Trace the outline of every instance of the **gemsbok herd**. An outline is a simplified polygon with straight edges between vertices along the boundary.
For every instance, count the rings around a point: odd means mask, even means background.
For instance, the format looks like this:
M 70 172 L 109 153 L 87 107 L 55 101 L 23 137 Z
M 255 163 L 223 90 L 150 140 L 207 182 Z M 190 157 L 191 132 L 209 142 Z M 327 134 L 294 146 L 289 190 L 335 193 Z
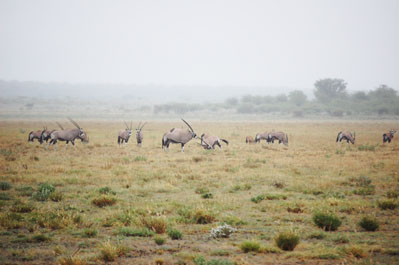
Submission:
M 174 128 L 163 134 L 162 139 L 162 148 L 164 151 L 169 150 L 169 144 L 181 144 L 181 151 L 184 152 L 184 146 L 192 139 L 200 139 L 200 146 L 207 150 L 215 149 L 216 146 L 222 149 L 222 142 L 228 145 L 230 141 L 216 136 L 210 135 L 203 133 L 199 138 L 189 123 L 183 119 L 181 120 L 187 125 L 188 129 Z M 70 141 L 75 148 L 74 140 L 79 139 L 86 144 L 90 140 L 85 132 L 75 121 L 68 117 L 69 121 L 77 128 L 71 129 L 64 129 L 62 125 L 57 122 L 57 123 L 61 130 L 48 130 L 46 126 L 44 129 L 30 132 L 28 138 L 28 142 L 33 142 L 36 138 L 41 145 L 45 140 L 47 144 L 46 150 L 51 144 L 56 151 L 56 145 L 58 141 L 65 141 L 67 146 Z M 255 137 L 247 136 L 245 140 L 246 144 L 255 143 L 260 143 L 261 140 L 265 140 L 269 144 L 273 144 L 275 140 L 280 144 L 288 145 L 288 133 L 271 131 L 269 132 L 257 133 Z M 117 139 L 119 146 L 124 143 L 127 144 L 132 133 L 132 121 L 129 126 L 125 121 L 126 129 L 119 131 Z M 356 135 L 357 134 L 345 131 L 340 131 L 336 138 L 336 142 L 346 141 L 348 143 L 355 144 Z M 142 123 L 140 122 L 135 130 L 136 130 L 136 138 L 137 144 L 140 148 L 144 139 L 142 130 L 146 123 Z M 383 134 L 383 143 L 390 143 L 394 137 L 396 130 L 392 129 L 388 132 Z

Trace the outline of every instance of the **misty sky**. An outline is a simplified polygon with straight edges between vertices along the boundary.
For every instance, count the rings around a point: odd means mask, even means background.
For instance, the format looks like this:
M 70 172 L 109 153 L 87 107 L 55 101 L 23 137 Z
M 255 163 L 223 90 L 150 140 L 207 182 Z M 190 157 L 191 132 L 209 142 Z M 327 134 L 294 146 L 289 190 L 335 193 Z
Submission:
M 338 77 L 346 80 L 350 90 L 370 90 L 383 83 L 399 89 L 399 1 L 334 0 L 278 1 L 255 0 L 241 1 L 224 0 L 194 1 L 185 0 L 155 1 L 101 1 L 97 0 L 71 1 L 38 1 L 0 0 L 0 78 L 5 80 L 108 83 L 181 85 L 292 87 L 302 89 L 312 88 L 315 80 L 326 77 Z

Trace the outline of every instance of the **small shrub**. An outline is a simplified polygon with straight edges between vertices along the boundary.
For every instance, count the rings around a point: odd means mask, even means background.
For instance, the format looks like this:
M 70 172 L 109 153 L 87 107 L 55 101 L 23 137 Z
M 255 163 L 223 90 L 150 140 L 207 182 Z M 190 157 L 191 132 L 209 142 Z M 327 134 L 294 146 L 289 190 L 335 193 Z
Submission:
M 209 199 L 213 198 L 213 194 L 211 193 L 205 193 L 201 194 L 201 197 L 205 199 Z
M 326 213 L 318 212 L 313 215 L 313 220 L 316 225 L 320 228 L 324 229 L 326 231 L 336 231 L 338 228 L 342 223 L 340 219 L 335 215 L 331 213 Z
M 376 231 L 379 227 L 379 223 L 375 218 L 369 217 L 363 217 L 359 223 L 357 224 L 361 227 L 367 231 Z
M 154 234 L 155 233 L 151 230 L 147 228 L 138 229 L 125 227 L 123 227 L 119 229 L 118 233 L 119 235 L 135 237 L 152 237 Z
M 100 194 L 104 194 L 108 195 L 109 194 L 114 195 L 117 193 L 113 191 L 112 190 L 111 188 L 106 186 L 106 187 L 101 188 L 98 190 Z
M 299 236 L 292 232 L 283 232 L 278 235 L 275 240 L 277 246 L 281 249 L 287 251 L 291 251 L 295 249 L 300 240 Z
M 377 204 L 380 209 L 385 210 L 393 210 L 397 208 L 398 204 L 393 200 L 381 200 L 383 201 L 378 201 Z
M 264 200 L 265 198 L 265 196 L 263 195 L 258 195 L 258 196 L 251 198 L 251 201 L 255 203 L 258 203 Z
M 78 257 L 70 256 L 65 256 L 67 257 L 62 257 L 58 259 L 57 264 L 60 265 L 87 265 L 87 262 Z
M 358 146 L 358 150 L 361 151 L 375 151 L 375 149 L 378 145 L 379 144 L 374 145 L 364 144 L 366 145 L 362 145 Z
M 211 229 L 210 236 L 212 238 L 226 238 L 230 237 L 231 234 L 237 231 L 238 230 L 234 228 L 227 224 L 223 224 L 223 225 Z
M 39 185 L 38 191 L 32 194 L 33 199 L 37 200 L 38 201 L 47 201 L 51 193 L 52 193 L 55 191 L 55 187 L 52 185 L 48 183 L 44 183 Z
M 363 258 L 367 257 L 367 253 L 362 247 L 355 245 L 356 246 L 351 246 L 344 249 L 344 250 L 347 254 L 352 255 L 357 258 Z
M 179 230 L 175 229 L 168 229 L 167 232 L 168 236 L 173 240 L 178 240 L 182 239 L 183 235 Z
M 357 187 L 358 186 L 365 187 L 370 185 L 372 181 L 369 177 L 365 176 L 362 176 L 360 177 L 356 179 L 355 179 Z
M 338 244 L 344 244 L 349 243 L 349 238 L 345 235 L 337 235 L 336 237 L 332 238 L 332 241 Z
M 5 193 L 0 193 L 0 200 L 4 201 L 9 200 L 10 200 L 13 198 L 9 195 L 11 194 Z
M 84 228 L 82 235 L 83 237 L 87 237 L 91 238 L 97 236 L 98 231 L 96 230 L 98 229 L 92 228 L 86 228 L 85 230 Z
M 194 214 L 193 219 L 196 224 L 207 224 L 211 223 L 215 220 L 215 216 L 211 213 L 207 211 L 200 209 L 198 209 Z
M 11 189 L 11 184 L 7 182 L 0 182 L 0 190 L 7 190 Z
M 399 197 L 399 191 L 397 190 L 393 190 L 391 191 L 387 191 L 387 192 L 386 196 L 390 199 L 395 199 Z
M 259 242 L 255 241 L 245 241 L 240 244 L 240 249 L 246 253 L 251 252 L 259 252 L 260 248 L 260 246 Z
M 117 257 L 124 256 L 128 250 L 129 249 L 120 244 L 113 244 L 109 241 L 106 242 L 101 244 L 100 247 L 100 259 L 101 259 L 106 262 L 114 261 Z
M 115 204 L 116 203 L 116 199 L 114 197 L 106 196 L 103 196 L 96 198 L 92 200 L 92 204 L 96 205 L 98 207 L 102 208 L 107 206 L 111 206 Z
M 159 217 L 148 217 L 146 218 L 142 218 L 142 222 L 144 226 L 158 234 L 162 234 L 165 233 L 166 229 L 166 222 L 165 218 Z
M 327 235 L 323 232 L 318 231 L 316 232 L 315 232 L 309 235 L 308 238 L 311 239 L 320 239 L 318 240 L 326 238 Z
M 61 192 L 57 191 L 56 192 L 52 192 L 49 196 L 49 198 L 51 201 L 58 202 L 62 200 L 63 198 L 63 194 Z
M 154 236 L 154 242 L 158 245 L 162 245 L 166 242 L 166 238 L 160 236 L 156 236 L 155 238 Z
M 18 200 L 19 201 L 15 201 L 15 202 L 10 209 L 10 211 L 17 213 L 27 213 L 31 212 L 34 208 L 35 207 L 31 204 L 26 203 Z
M 360 187 L 362 188 L 356 189 L 352 192 L 357 195 L 361 195 L 363 196 L 370 195 L 374 195 L 375 193 L 375 186 L 373 185 L 369 185 L 371 186 Z

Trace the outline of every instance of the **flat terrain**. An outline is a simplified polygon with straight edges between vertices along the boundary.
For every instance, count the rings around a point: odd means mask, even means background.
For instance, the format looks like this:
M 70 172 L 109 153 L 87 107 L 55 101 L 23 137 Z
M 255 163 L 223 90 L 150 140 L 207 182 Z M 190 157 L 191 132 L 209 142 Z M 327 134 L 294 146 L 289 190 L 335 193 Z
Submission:
M 174 122 L 151 122 L 144 129 L 144 142 L 142 148 L 136 147 L 134 134 L 126 147 L 117 147 L 117 132 L 124 128 L 123 123 L 86 121 L 79 124 L 87 131 L 90 141 L 87 145 L 77 142 L 75 150 L 61 142 L 56 151 L 46 149 L 37 142 L 27 143 L 28 133 L 41 128 L 40 122 L 0 122 L 0 264 L 101 264 L 109 260 L 110 264 L 333 264 L 339 263 L 390 264 L 399 263 L 399 212 L 398 208 L 399 182 L 399 142 L 397 134 L 391 144 L 382 144 L 382 133 L 399 126 L 397 122 L 295 122 L 291 121 L 242 123 L 191 122 L 198 135 L 204 132 L 229 140 L 230 145 L 211 151 L 203 150 L 195 139 L 189 142 L 182 153 L 179 145 L 171 145 L 169 153 L 161 150 L 161 138 L 163 133 L 174 127 L 186 128 L 180 120 Z M 288 147 L 274 143 L 245 144 L 245 136 L 272 130 L 288 132 L 289 143 Z M 317 212 L 332 212 L 343 222 L 337 231 L 325 231 L 314 224 L 312 217 Z M 293 251 L 282 251 L 276 246 L 275 239 L 278 234 L 288 230 L 300 236 L 300 242 Z M 228 238 L 210 239 L 210 230 L 225 222 L 238 230 Z M 340 130 L 356 131 L 356 145 L 336 144 L 335 138 Z M 365 215 L 374 218 L 380 223 L 377 231 L 367 232 L 357 224 Z M 259 243 L 260 249 L 245 253 L 240 246 L 245 241 Z M 182 239 L 172 240 L 168 234 L 179 235 L 171 229 L 180 230 Z M 158 246 L 154 239 L 167 241 Z M 394 209 L 384 209 L 383 203 Z

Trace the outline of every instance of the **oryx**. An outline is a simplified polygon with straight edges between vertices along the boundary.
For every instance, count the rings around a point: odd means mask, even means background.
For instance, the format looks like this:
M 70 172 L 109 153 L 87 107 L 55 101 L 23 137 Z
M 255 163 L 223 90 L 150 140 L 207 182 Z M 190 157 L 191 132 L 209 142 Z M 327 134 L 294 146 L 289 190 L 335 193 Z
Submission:
M 206 135 L 204 132 L 201 136 L 201 146 L 203 146 L 205 150 L 206 149 L 215 149 L 215 145 L 219 146 L 220 149 L 221 147 L 221 141 L 225 142 L 228 146 L 229 142 L 228 141 L 224 139 L 220 139 L 219 137 L 215 136 Z
M 143 139 L 143 135 L 142 130 L 146 123 L 146 122 L 142 125 L 141 126 L 141 121 L 136 129 L 136 136 L 137 144 L 140 148 L 141 147 Z
M 386 142 L 390 143 L 393 138 L 395 133 L 396 133 L 396 130 L 392 129 L 387 133 L 384 133 L 383 136 L 383 143 L 387 143 Z
M 355 142 L 355 132 L 354 132 L 353 136 L 351 132 L 342 132 L 342 131 L 338 133 L 336 140 L 336 142 L 341 142 L 342 140 L 347 141 L 347 143 L 351 142 L 353 145 Z
M 57 131 L 55 130 L 48 130 L 47 127 L 47 125 L 42 133 L 41 138 L 43 142 L 46 141 L 46 144 L 50 138 L 52 132 Z M 61 130 L 65 130 L 64 129 L 60 123 L 58 122 L 56 122 L 58 126 L 59 126 Z
M 276 140 L 280 141 L 279 142 L 279 144 L 282 143 L 287 146 L 288 144 L 288 135 L 286 133 L 280 132 L 269 132 L 268 135 L 267 142 L 275 143 L 273 142 Z
M 126 145 L 129 139 L 132 134 L 132 121 L 129 128 L 128 124 L 125 121 L 126 128 L 125 130 L 121 130 L 118 134 L 118 142 L 119 146 L 122 142 L 123 145 L 124 141 Z
M 51 139 L 47 146 L 47 149 L 50 144 L 54 145 L 59 141 L 66 141 L 66 149 L 67 147 L 69 142 L 71 142 L 74 147 L 76 147 L 75 146 L 74 142 L 76 138 L 78 138 L 82 140 L 82 142 L 88 142 L 88 138 L 86 134 L 80 126 L 74 121 L 70 118 L 68 118 L 76 127 L 76 129 L 70 129 L 55 131 L 51 133 L 50 137 Z
M 198 138 L 196 134 L 190 125 L 183 119 L 182 120 L 189 128 L 189 130 L 178 128 L 173 128 L 168 132 L 163 135 L 162 140 L 162 147 L 165 152 L 165 149 L 169 150 L 169 144 L 172 143 L 177 144 L 181 143 L 181 151 L 184 152 L 184 145 L 192 139 L 194 138 Z
M 37 139 L 40 144 L 42 144 L 42 137 L 41 137 L 43 132 L 45 129 L 43 130 L 31 131 L 28 136 L 28 142 L 34 142 L 34 139 Z
M 270 134 L 269 132 L 266 132 L 262 133 L 258 133 L 256 134 L 254 142 L 257 143 L 258 143 L 262 140 L 266 140 L 267 143 L 271 142 L 269 138 L 269 134 Z

